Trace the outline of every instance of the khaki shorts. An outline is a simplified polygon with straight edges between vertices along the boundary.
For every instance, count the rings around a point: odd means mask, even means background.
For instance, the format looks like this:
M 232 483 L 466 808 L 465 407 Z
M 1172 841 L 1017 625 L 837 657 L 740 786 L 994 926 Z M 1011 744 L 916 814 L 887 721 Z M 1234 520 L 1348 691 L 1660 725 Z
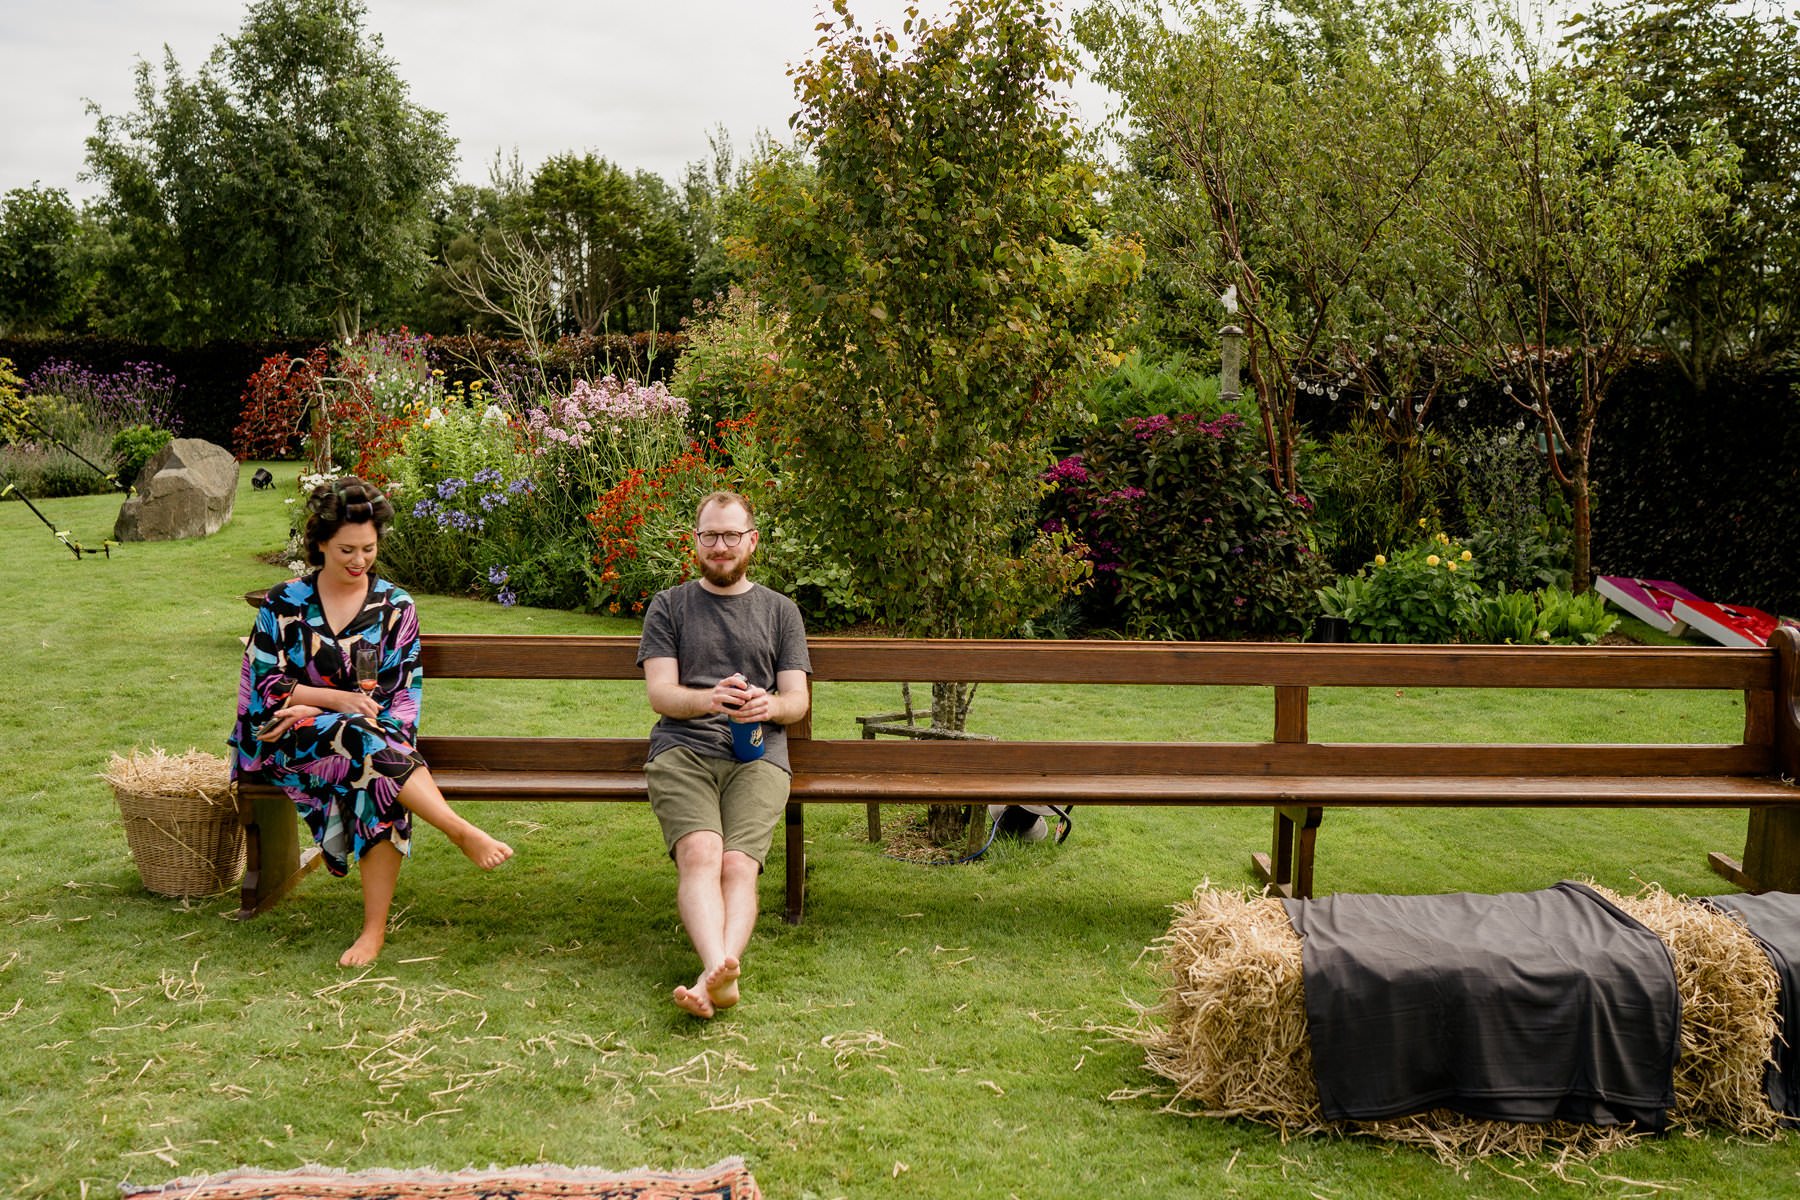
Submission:
M 764 760 L 741 763 L 731 759 L 702 756 L 679 745 L 659 753 L 644 768 L 651 806 L 660 824 L 671 857 L 677 842 L 690 833 L 709 831 L 721 836 L 726 850 L 736 850 L 753 858 L 761 866 L 767 855 L 776 823 L 782 817 L 789 793 L 790 778 L 784 770 Z

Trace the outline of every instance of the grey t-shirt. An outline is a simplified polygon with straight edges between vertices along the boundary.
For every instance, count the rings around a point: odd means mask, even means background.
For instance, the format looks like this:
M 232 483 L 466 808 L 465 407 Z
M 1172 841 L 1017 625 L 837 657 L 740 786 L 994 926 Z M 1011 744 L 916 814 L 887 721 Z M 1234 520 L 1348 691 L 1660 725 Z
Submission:
M 740 672 L 750 684 L 774 691 L 780 671 L 811 671 L 803 621 L 797 606 L 787 597 L 758 585 L 737 595 L 719 595 L 706 589 L 695 579 L 656 594 L 646 611 L 637 660 L 639 667 L 650 658 L 676 658 L 679 682 L 689 688 L 710 689 L 720 680 Z M 728 717 L 721 713 L 684 720 L 661 717 L 651 730 L 649 753 L 651 759 L 672 746 L 685 746 L 703 756 L 733 758 Z M 765 759 L 791 774 L 785 729 L 774 722 L 764 722 Z

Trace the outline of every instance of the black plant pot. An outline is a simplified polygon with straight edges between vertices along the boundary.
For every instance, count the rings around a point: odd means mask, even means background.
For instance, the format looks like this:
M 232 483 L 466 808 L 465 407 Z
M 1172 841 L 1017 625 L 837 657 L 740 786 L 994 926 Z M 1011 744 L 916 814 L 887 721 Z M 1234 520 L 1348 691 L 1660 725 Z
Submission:
M 1344 643 L 1350 640 L 1348 623 L 1344 618 L 1331 616 L 1321 616 L 1316 619 L 1306 641 L 1316 643 Z

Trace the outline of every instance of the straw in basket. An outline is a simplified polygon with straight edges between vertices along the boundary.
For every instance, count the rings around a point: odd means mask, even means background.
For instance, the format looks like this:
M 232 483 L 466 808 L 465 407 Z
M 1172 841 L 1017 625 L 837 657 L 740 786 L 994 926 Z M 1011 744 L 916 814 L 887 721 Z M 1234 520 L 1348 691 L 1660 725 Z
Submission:
M 180 897 L 211 895 L 235 885 L 245 869 L 245 842 L 225 761 L 217 756 L 193 749 L 177 757 L 152 746 L 148 752 L 134 750 L 129 756 L 113 755 L 102 777 L 113 789 L 120 810 L 129 847 L 147 890 L 164 895 Z

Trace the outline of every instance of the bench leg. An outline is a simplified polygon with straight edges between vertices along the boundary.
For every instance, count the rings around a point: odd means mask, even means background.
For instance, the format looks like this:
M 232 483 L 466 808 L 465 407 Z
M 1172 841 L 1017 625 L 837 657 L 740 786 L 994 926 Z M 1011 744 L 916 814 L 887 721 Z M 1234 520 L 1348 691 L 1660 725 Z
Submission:
M 799 925 L 802 920 L 806 869 L 804 843 L 803 805 L 789 802 L 785 811 L 785 867 L 786 901 L 784 918 L 789 925 Z
M 873 844 L 881 842 L 881 803 L 871 801 L 866 804 L 867 829 L 869 842 Z
M 246 837 L 246 867 L 240 890 L 240 908 L 232 918 L 244 921 L 268 911 L 323 861 L 316 847 L 300 848 L 299 823 L 291 801 L 279 793 L 270 794 L 258 791 L 246 798 L 240 791 L 238 815 Z
M 1800 812 L 1790 808 L 1755 808 L 1750 811 L 1744 856 L 1741 864 L 1723 853 L 1710 853 L 1708 860 L 1713 870 L 1744 890 L 1757 893 L 1771 891 L 1800 892 Z
M 1275 808 L 1272 850 L 1270 854 L 1252 854 L 1252 869 L 1257 878 L 1277 894 L 1286 898 L 1307 899 L 1312 897 L 1314 857 L 1317 829 L 1322 821 L 1323 807 L 1314 806 L 1305 808 L 1281 807 Z

